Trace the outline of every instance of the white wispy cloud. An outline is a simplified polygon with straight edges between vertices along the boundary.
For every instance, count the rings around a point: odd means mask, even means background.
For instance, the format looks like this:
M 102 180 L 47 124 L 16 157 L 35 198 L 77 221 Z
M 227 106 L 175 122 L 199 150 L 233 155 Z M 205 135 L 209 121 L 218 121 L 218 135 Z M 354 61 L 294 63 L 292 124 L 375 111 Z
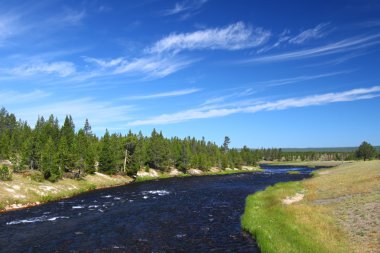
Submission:
M 312 75 L 304 75 L 286 78 L 268 80 L 266 81 L 262 81 L 254 82 L 255 87 L 261 86 L 268 87 L 272 87 L 279 86 L 301 82 L 333 76 L 343 74 L 350 73 L 351 71 L 348 70 L 344 71 L 340 71 L 320 74 Z M 224 101 L 230 100 L 234 100 L 239 99 L 244 97 L 248 97 L 256 93 L 257 90 L 250 88 L 245 88 L 241 87 L 239 91 L 227 90 L 228 94 L 226 95 L 211 98 L 206 100 L 201 106 L 208 106 L 208 108 L 215 107 L 223 107 L 227 103 Z M 228 104 L 230 105 L 252 103 L 252 100 L 248 100 L 246 101 L 240 101 L 237 103 L 233 102 Z M 253 100 L 254 104 L 258 100 Z
M 204 4 L 208 2 L 208 0 L 188 0 L 184 1 L 175 3 L 174 7 L 170 9 L 166 10 L 162 12 L 162 15 L 166 16 L 175 15 L 181 15 L 181 18 L 184 19 L 188 18 L 193 15 L 197 13 Z
M 308 29 L 305 30 L 296 35 L 291 35 L 290 29 L 286 29 L 281 33 L 277 36 L 278 40 L 257 50 L 257 53 L 260 54 L 267 52 L 273 49 L 280 48 L 278 47 L 283 46 L 291 44 L 298 44 L 296 45 L 302 44 L 307 41 L 309 40 L 321 38 L 326 36 L 331 30 L 326 29 L 329 27 L 329 23 L 321 23 L 316 26 L 316 27 Z
M 266 50 L 265 49 L 261 49 L 262 52 L 265 51 L 267 51 L 271 49 L 279 47 L 281 45 L 286 43 L 292 38 L 290 33 L 291 33 L 289 29 L 285 29 L 282 33 L 279 34 L 278 39 L 273 45 L 265 46 Z M 258 52 L 259 54 L 259 51 Z
M 85 57 L 85 61 L 93 63 L 102 69 L 93 71 L 91 77 L 95 76 L 104 75 L 115 75 L 124 74 L 139 75 L 143 74 L 149 77 L 160 78 L 164 77 L 180 70 L 197 61 L 197 59 L 188 59 L 183 57 L 165 56 L 167 57 L 157 56 L 142 56 L 144 57 L 128 60 L 125 58 L 119 58 L 107 60 L 99 59 L 95 58 Z
M 7 77 L 13 77 L 15 78 L 29 76 L 50 75 L 70 78 L 71 81 L 85 81 L 91 79 L 109 77 L 120 75 L 141 76 L 145 79 L 156 78 L 162 78 L 187 67 L 200 59 L 190 59 L 185 57 L 175 56 L 142 56 L 144 57 L 128 60 L 123 57 L 112 59 L 101 59 L 90 57 L 82 57 L 84 61 L 91 64 L 84 69 L 78 71 L 74 63 L 65 61 L 47 62 L 40 60 L 33 61 L 11 68 L 0 68 L 0 73 Z
M 71 75 L 76 72 L 76 70 L 75 66 L 72 62 L 62 61 L 59 61 L 55 62 L 37 62 L 24 64 L 9 70 L 10 73 L 14 75 L 22 76 L 26 76 L 42 74 L 55 74 L 59 76 L 64 77 Z
M 226 116 L 238 113 L 253 113 L 263 111 L 283 110 L 292 108 L 322 105 L 339 102 L 344 102 L 376 98 L 380 96 L 380 86 L 373 86 L 375 87 L 354 89 L 346 91 L 307 96 L 298 98 L 291 98 L 279 100 L 271 102 L 263 102 L 250 106 L 231 107 L 214 109 L 210 109 L 207 107 L 202 107 L 183 111 L 171 114 L 163 114 L 149 119 L 132 121 L 128 125 L 132 126 L 168 124 L 177 123 L 197 119 L 220 117 Z
M 295 83 L 306 81 L 323 78 L 348 73 L 351 71 L 336 71 L 338 72 L 333 72 L 320 74 L 316 75 L 305 75 L 287 78 L 277 79 L 259 82 L 255 82 L 255 84 L 260 85 L 268 86 L 268 87 L 285 85 Z
M 187 95 L 195 93 L 200 91 L 200 89 L 196 88 L 193 88 L 189 89 L 185 89 L 172 91 L 145 95 L 130 96 L 125 98 L 127 100 L 140 100 L 151 99 L 167 97 L 171 97 Z
M 309 29 L 303 31 L 294 37 L 290 39 L 289 38 L 289 43 L 296 44 L 301 44 L 308 40 L 320 38 L 324 37 L 328 32 L 326 28 L 328 27 L 328 23 L 321 23 L 323 24 L 318 24 L 316 27 Z
M 210 105 L 214 105 L 225 101 L 229 99 L 238 98 L 249 96 L 255 93 L 256 92 L 254 89 L 250 88 L 247 88 L 242 91 L 234 92 L 231 93 L 231 92 L 227 95 L 215 97 L 208 99 L 202 104 L 203 106 Z
M 255 47 L 260 45 L 267 41 L 270 36 L 270 32 L 265 30 L 262 28 L 253 28 L 242 22 L 238 22 L 222 28 L 205 29 L 189 33 L 174 33 L 158 41 L 151 47 L 146 49 L 147 52 L 152 53 L 159 53 L 170 52 L 177 53 L 184 50 L 211 49 L 237 50 Z
M 177 58 L 169 57 L 151 57 L 144 57 L 135 59 L 124 63 L 119 65 L 115 70 L 115 74 L 132 73 L 130 74 L 137 73 L 142 73 L 152 77 L 156 77 L 161 78 L 171 74 L 180 70 L 186 67 L 196 61 L 198 60 L 193 59 L 188 59 L 176 57 Z
M 10 104 L 13 104 L 20 103 L 21 100 L 24 104 L 26 102 L 37 101 L 43 98 L 45 98 L 51 95 L 51 94 L 40 90 L 36 90 L 29 92 L 23 92 L 11 90 L 0 90 L 0 107 L 2 106 L 6 106 Z
M 72 25 L 76 25 L 81 24 L 82 20 L 86 17 L 86 11 L 84 10 L 77 10 L 66 8 L 64 11 L 63 15 L 59 17 L 56 17 L 56 20 L 60 22 L 67 23 Z
M 92 57 L 85 57 L 87 56 L 83 57 L 85 61 L 89 63 L 93 63 L 97 65 L 102 68 L 109 68 L 113 67 L 118 66 L 127 62 L 126 59 L 125 59 L 122 57 L 117 58 L 108 60 L 94 58 Z
M 274 62 L 290 60 L 300 59 L 320 56 L 332 54 L 349 51 L 361 49 L 369 47 L 379 43 L 380 34 L 372 34 L 374 35 L 353 37 L 323 46 L 314 48 L 295 51 L 285 53 L 275 54 L 265 56 L 257 57 L 246 60 L 241 61 L 241 63 L 245 63 L 262 62 L 260 63 L 269 62 Z
M 129 126 L 152 125 L 160 125 L 176 123 L 187 121 L 195 119 L 201 119 L 218 117 L 227 116 L 236 113 L 241 112 L 241 109 L 237 108 L 226 108 L 222 109 L 217 109 L 205 110 L 193 109 L 179 112 L 171 114 L 164 114 L 154 117 L 150 119 L 133 121 L 128 124 Z

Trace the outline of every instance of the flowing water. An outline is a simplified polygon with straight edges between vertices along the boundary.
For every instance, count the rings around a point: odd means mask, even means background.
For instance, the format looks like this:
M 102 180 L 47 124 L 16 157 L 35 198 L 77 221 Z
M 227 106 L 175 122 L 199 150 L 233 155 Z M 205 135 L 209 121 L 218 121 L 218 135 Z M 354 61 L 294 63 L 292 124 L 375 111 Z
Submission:
M 242 231 L 240 225 L 240 217 L 244 211 L 245 198 L 250 194 L 263 189 L 278 182 L 300 180 L 308 176 L 310 169 L 278 166 L 264 166 L 267 172 L 259 173 L 247 173 L 218 176 L 212 176 L 177 178 L 137 183 L 119 187 L 99 190 L 79 195 L 75 197 L 26 209 L 0 214 L 0 252 L 259 252 L 256 243 L 249 234 Z M 299 170 L 302 174 L 294 175 L 286 174 L 290 170 Z

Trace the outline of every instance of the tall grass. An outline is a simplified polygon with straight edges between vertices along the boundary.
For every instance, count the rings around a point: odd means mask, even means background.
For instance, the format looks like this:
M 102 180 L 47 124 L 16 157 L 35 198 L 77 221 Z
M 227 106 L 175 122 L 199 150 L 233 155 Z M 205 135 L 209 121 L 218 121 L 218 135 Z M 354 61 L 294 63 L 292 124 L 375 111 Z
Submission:
M 302 253 L 347 252 L 353 252 L 347 239 L 346 235 L 337 225 L 336 219 L 333 217 L 331 207 L 320 205 L 315 205 L 305 200 L 289 205 L 283 204 L 282 200 L 297 193 L 305 194 L 305 198 L 311 192 L 318 191 L 312 188 L 305 188 L 304 182 L 289 182 L 287 183 L 279 183 L 274 186 L 269 187 L 264 191 L 259 192 L 249 196 L 246 201 L 245 211 L 241 219 L 242 228 L 251 233 L 256 239 L 260 248 L 262 253 Z

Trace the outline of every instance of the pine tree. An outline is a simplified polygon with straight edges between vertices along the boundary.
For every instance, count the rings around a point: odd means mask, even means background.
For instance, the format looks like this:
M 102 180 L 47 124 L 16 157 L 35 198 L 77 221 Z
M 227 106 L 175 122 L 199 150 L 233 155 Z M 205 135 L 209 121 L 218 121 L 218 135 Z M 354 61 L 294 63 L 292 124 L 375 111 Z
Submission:
M 74 142 L 75 158 L 74 157 L 75 163 L 75 168 L 77 171 L 77 177 L 81 177 L 85 172 L 87 169 L 86 159 L 87 148 L 88 150 L 87 138 L 85 134 L 84 130 L 80 129 L 77 134 Z
M 230 142 L 230 138 L 227 136 L 225 136 L 223 144 L 223 150 L 226 154 L 228 151 Z
M 64 123 L 61 129 L 61 136 L 65 137 L 69 148 L 71 148 L 74 142 L 75 136 L 75 126 L 73 120 L 71 116 L 66 116 L 65 119 Z
M 103 173 L 110 174 L 112 174 L 116 172 L 116 161 L 114 155 L 114 153 L 112 152 L 110 136 L 108 130 L 106 130 L 106 132 L 101 141 L 101 149 L 99 157 L 99 171 Z
M 189 146 L 185 143 L 182 144 L 180 155 L 180 158 L 176 165 L 178 169 L 179 169 L 183 172 L 187 172 L 185 171 L 190 168 L 190 162 L 191 158 L 190 154 L 190 150 Z
M 57 158 L 55 151 L 55 148 L 54 143 L 51 137 L 49 137 L 42 151 L 40 165 L 45 178 L 53 182 L 57 181 L 62 176 L 58 165 Z
M 132 158 L 132 165 L 131 163 L 130 167 L 133 171 L 138 172 L 136 171 L 140 169 L 147 164 L 147 143 L 146 138 L 142 135 L 141 131 L 140 131 L 137 137 L 138 140 L 135 149 L 134 154 Z
M 149 165 L 153 168 L 159 169 L 163 169 L 167 167 L 167 160 L 169 155 L 169 151 L 168 146 L 166 141 L 163 137 L 162 133 L 157 133 L 155 129 L 153 129 L 149 143 L 147 152 Z
M 93 135 L 91 125 L 89 123 L 88 119 L 86 118 L 84 127 L 83 129 L 86 136 L 88 136 L 88 137 Z
M 58 147 L 58 160 L 59 168 L 63 171 L 67 172 L 73 167 L 72 165 L 72 161 L 71 156 L 69 150 L 68 144 L 65 136 L 62 136 L 60 139 Z

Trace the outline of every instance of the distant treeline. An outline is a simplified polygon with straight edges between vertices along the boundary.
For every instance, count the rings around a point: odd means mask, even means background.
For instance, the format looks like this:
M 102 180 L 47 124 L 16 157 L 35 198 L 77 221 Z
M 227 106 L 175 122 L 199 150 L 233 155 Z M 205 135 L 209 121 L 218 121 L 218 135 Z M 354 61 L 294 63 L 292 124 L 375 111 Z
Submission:
M 96 171 L 109 174 L 122 173 L 133 175 L 139 170 L 145 168 L 153 168 L 164 171 L 174 168 L 184 171 L 191 168 L 206 170 L 212 167 L 227 168 L 239 168 L 243 166 L 254 166 L 258 161 L 265 160 L 269 161 L 278 160 L 292 161 L 297 160 L 342 160 L 355 158 L 355 152 L 284 152 L 280 149 L 273 148 L 269 149 L 251 149 L 246 146 L 240 149 L 229 148 L 230 139 L 226 136 L 222 146 L 218 146 L 213 142 L 188 137 L 183 139 L 175 137 L 166 139 L 161 132 L 153 131 L 149 137 L 145 136 L 140 132 L 137 134 L 130 132 L 126 135 L 107 132 L 100 138 L 93 134 L 88 120 L 84 121 L 84 126 L 77 131 L 71 116 L 66 116 L 62 127 L 56 118 L 52 115 L 47 119 L 39 117 L 33 129 L 24 121 L 16 119 L 15 115 L 7 112 L 3 107 L 0 111 L 0 160 L 10 160 L 14 171 L 21 171 L 26 169 L 40 171 L 47 180 L 56 181 L 63 176 L 72 177 L 79 177 L 85 174 L 90 174 Z
M 331 147 L 325 148 L 321 147 L 323 148 L 283 148 L 282 150 L 285 152 L 317 152 L 321 153 L 326 152 L 330 153 L 331 152 L 354 152 L 359 148 L 357 147 Z M 374 148 L 378 151 L 380 151 L 380 146 L 374 146 Z

